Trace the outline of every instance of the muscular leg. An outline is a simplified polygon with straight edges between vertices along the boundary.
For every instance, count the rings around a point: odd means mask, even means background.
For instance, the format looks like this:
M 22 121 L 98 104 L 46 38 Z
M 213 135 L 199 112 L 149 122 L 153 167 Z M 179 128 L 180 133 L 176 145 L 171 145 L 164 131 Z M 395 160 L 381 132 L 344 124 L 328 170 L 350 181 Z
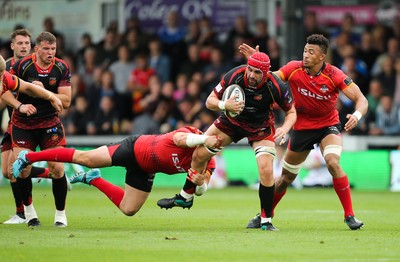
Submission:
M 17 181 L 10 173 L 10 166 L 9 164 L 13 155 L 11 150 L 1 151 L 1 161 L 2 173 L 5 178 L 10 180 L 10 183 L 13 195 L 15 201 L 16 211 L 16 215 L 20 216 L 21 218 L 25 218 L 24 215 L 24 209 L 21 192 L 20 185 Z
M 62 162 L 73 163 L 83 165 L 91 168 L 102 167 L 106 167 L 110 166 L 112 161 L 110 156 L 108 150 L 107 146 L 102 146 L 92 150 L 85 151 L 81 150 L 77 150 L 73 148 L 64 148 L 64 147 L 49 149 L 38 152 L 29 152 L 26 156 L 27 160 L 31 163 L 42 161 Z
M 203 146 L 198 146 L 193 153 L 192 157 L 191 168 L 199 173 L 201 173 L 206 169 L 208 161 L 215 155 L 211 153 Z M 221 145 L 223 147 L 230 144 L 232 141 L 229 136 L 222 132 L 212 124 L 204 134 L 211 136 L 212 135 L 218 135 L 223 141 Z M 189 177 L 187 177 L 183 188 L 181 191 L 180 195 L 186 199 L 190 199 L 192 198 L 196 188 L 196 184 L 191 181 Z
M 263 141 L 254 142 L 252 146 L 255 150 L 256 154 L 256 158 L 258 169 L 260 181 L 259 191 L 259 195 L 261 211 L 261 224 L 267 223 L 267 222 L 271 223 L 272 213 L 272 208 L 274 193 L 274 189 L 273 164 L 275 153 L 275 145 L 273 142 L 266 140 L 261 140 Z
M 98 189 L 106 195 L 114 204 L 116 206 L 121 210 L 121 212 L 128 216 L 132 216 L 136 214 L 140 209 L 147 199 L 149 195 L 149 192 L 142 191 L 130 186 L 126 184 L 125 187 L 125 191 L 121 188 L 115 185 L 100 177 L 101 178 L 96 178 L 91 181 L 90 184 Z
M 275 179 L 275 191 L 274 196 L 273 211 L 276 206 L 285 194 L 289 185 L 294 181 L 299 171 L 299 166 L 304 162 L 308 155 L 310 151 L 309 150 L 301 152 L 295 152 L 289 149 L 287 149 L 284 159 L 284 162 L 282 170 L 282 174 Z
M 325 137 L 321 142 L 321 150 L 324 156 L 329 171 L 333 178 L 333 184 L 335 191 L 338 196 L 344 210 L 344 217 L 354 216 L 352 205 L 352 201 L 350 187 L 347 175 L 346 174 L 340 165 L 340 152 L 337 153 L 330 151 L 332 153 L 328 153 L 327 147 L 334 145 L 341 146 L 342 142 L 341 137 L 336 135 L 331 134 Z

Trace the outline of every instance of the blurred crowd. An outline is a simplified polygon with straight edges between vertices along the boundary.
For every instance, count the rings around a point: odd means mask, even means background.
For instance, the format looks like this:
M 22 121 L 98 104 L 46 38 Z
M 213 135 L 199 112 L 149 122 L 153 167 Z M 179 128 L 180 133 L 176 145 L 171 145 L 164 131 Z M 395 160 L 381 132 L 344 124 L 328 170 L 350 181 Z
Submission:
M 203 130 L 207 128 L 216 117 L 215 113 L 206 109 L 204 102 L 208 95 L 220 80 L 223 74 L 233 67 L 247 62 L 237 49 L 241 43 L 247 43 L 252 46 L 260 45 L 260 50 L 265 52 L 271 57 L 271 70 L 274 71 L 288 61 L 281 61 L 281 44 L 276 37 L 269 34 L 267 20 L 258 19 L 249 23 L 246 17 L 237 17 L 230 31 L 223 38 L 215 31 L 207 17 L 192 21 L 185 26 L 181 26 L 179 14 L 173 11 L 167 15 L 166 24 L 153 34 L 145 32 L 136 18 L 131 18 L 126 21 L 126 30 L 119 33 L 117 22 L 110 22 L 104 36 L 99 42 L 93 42 L 90 32 L 81 36 L 81 46 L 77 52 L 72 52 L 70 47 L 66 46 L 63 33 L 56 30 L 54 20 L 50 17 L 44 19 L 44 30 L 51 32 L 57 37 L 57 56 L 69 62 L 72 75 L 73 101 L 71 107 L 62 113 L 62 120 L 66 128 L 67 135 L 97 135 L 162 133 L 186 125 L 191 125 Z M 391 24 L 378 24 L 371 26 L 356 26 L 354 18 L 350 13 L 345 15 L 340 26 L 328 28 L 319 27 L 316 12 L 307 12 L 304 17 L 304 37 L 317 32 L 323 34 L 332 41 L 328 61 L 341 69 L 356 82 L 369 101 L 369 111 L 352 134 L 357 135 L 400 135 L 400 16 L 394 19 Z M 339 100 L 338 107 L 343 124 L 346 119 L 346 114 L 354 112 L 354 105 L 343 96 Z M 1 53 L 5 58 L 13 56 L 7 41 L 3 41 Z

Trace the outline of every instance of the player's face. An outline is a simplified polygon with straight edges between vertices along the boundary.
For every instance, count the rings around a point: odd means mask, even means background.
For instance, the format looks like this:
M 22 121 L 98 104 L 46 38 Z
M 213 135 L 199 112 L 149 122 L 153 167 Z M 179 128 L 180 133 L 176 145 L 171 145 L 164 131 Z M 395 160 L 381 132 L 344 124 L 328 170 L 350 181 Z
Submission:
M 31 49 L 31 44 L 30 37 L 21 35 L 17 35 L 13 40 L 11 44 L 11 49 L 12 49 L 14 53 L 14 57 L 18 58 L 19 59 L 26 56 L 30 53 Z
M 317 45 L 306 44 L 305 48 L 304 46 L 303 57 L 303 63 L 305 68 L 311 68 L 319 64 L 324 61 L 325 56 L 322 52 L 319 46 Z
M 40 44 L 35 46 L 35 51 L 37 54 L 38 58 L 41 62 L 42 63 L 46 65 L 50 65 L 54 60 L 56 52 L 56 42 L 50 44 L 48 41 L 42 41 Z
M 247 80 L 250 86 L 256 86 L 261 82 L 263 75 L 262 71 L 260 69 L 247 65 L 246 72 L 246 74 Z

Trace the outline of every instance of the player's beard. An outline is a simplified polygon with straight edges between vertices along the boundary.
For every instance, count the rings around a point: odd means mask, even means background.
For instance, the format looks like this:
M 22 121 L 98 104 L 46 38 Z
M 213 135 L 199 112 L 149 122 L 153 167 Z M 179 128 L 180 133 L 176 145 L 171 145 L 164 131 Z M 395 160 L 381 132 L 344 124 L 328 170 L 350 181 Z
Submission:
M 256 79 L 257 78 L 253 78 L 249 77 L 247 78 L 249 85 L 249 86 L 256 87 L 257 87 L 259 83 L 260 83 L 262 79 L 261 78 L 258 82 Z

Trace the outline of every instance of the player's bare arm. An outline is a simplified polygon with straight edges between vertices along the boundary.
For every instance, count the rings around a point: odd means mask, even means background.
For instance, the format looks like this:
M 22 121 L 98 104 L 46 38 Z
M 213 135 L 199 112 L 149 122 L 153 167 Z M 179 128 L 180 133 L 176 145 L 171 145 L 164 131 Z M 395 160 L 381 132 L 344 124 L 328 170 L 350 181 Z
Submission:
M 63 106 L 59 98 L 53 93 L 36 84 L 24 81 L 25 80 L 20 79 L 20 84 L 19 91 L 22 93 L 28 94 L 28 95 L 44 99 L 50 101 L 53 107 L 59 112 L 61 112 L 63 108 Z M 39 81 L 35 81 L 33 82 L 37 82 Z
M 234 100 L 238 97 L 236 96 L 232 97 L 225 101 L 224 106 L 223 108 L 220 107 L 220 103 L 221 101 L 216 95 L 214 92 L 211 92 L 206 101 L 206 107 L 209 109 L 213 111 L 217 111 L 226 110 L 234 113 L 239 114 L 241 113 L 245 105 L 245 101 L 236 101 Z
M 217 148 L 221 146 L 222 139 L 217 136 L 210 136 L 206 135 L 189 133 L 181 132 L 176 132 L 173 137 L 173 140 L 175 144 L 179 147 L 193 147 L 195 146 L 204 144 L 206 146 L 210 148 Z
M 7 91 L 1 96 L 1 100 L 6 104 L 10 106 L 21 113 L 25 114 L 28 116 L 35 114 L 37 113 L 36 107 L 31 104 L 23 104 L 15 98 L 11 91 Z
M 70 104 L 71 104 L 72 90 L 71 86 L 62 86 L 58 87 L 58 92 L 56 95 L 61 101 L 64 109 L 65 109 L 69 108 Z
M 355 110 L 353 114 L 347 114 L 346 118 L 348 119 L 344 127 L 345 131 L 349 131 L 356 127 L 361 117 L 365 115 L 368 109 L 368 102 L 364 95 L 362 93 L 357 85 L 353 83 L 352 85 L 347 88 L 343 90 L 343 92 L 348 98 L 352 100 L 355 105 Z
M 71 90 L 71 86 L 59 86 L 57 90 L 57 94 L 54 94 L 57 98 L 61 100 L 63 108 L 64 109 L 68 109 L 70 105 L 71 101 L 71 96 L 72 92 Z M 38 85 L 44 88 L 45 88 L 42 82 L 38 81 L 33 81 L 32 83 L 36 85 Z
M 276 129 L 274 137 L 275 141 L 281 139 L 279 143 L 279 145 L 283 145 L 285 142 L 285 138 L 287 134 L 293 126 L 296 121 L 297 117 L 297 114 L 294 106 L 290 109 L 291 110 L 285 111 L 285 118 L 284 122 L 281 127 L 280 127 Z

